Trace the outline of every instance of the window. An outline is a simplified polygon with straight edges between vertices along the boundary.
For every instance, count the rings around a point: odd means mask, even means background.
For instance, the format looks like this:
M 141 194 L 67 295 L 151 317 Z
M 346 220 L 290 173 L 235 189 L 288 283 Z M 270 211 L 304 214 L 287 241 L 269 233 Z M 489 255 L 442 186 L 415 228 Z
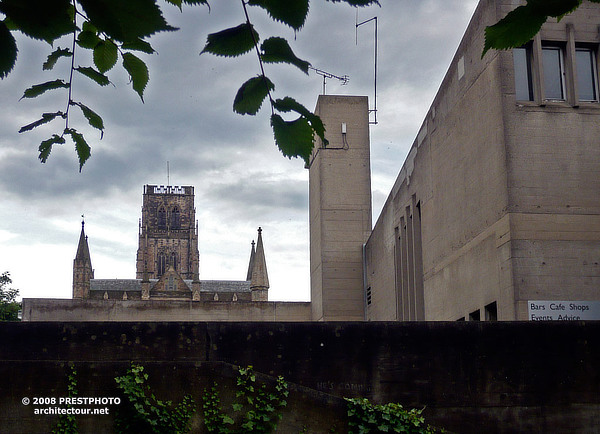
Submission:
M 514 68 L 515 78 L 515 92 L 516 100 L 521 101 L 534 101 L 531 65 L 531 45 L 522 47 L 513 49 Z
M 575 55 L 577 75 L 578 95 L 580 101 L 598 101 L 597 77 L 596 52 L 592 48 L 580 47 L 576 47 L 576 51 Z
M 166 259 L 164 254 L 160 254 L 158 257 L 158 277 L 162 276 L 165 272 L 166 266 Z
M 180 229 L 180 212 L 178 208 L 174 207 L 171 213 L 171 229 Z
M 177 256 L 175 252 L 172 252 L 171 254 L 171 258 L 170 265 L 174 268 L 172 269 L 177 270 Z
M 492 302 L 484 307 L 485 315 L 485 320 L 488 321 L 497 321 L 497 304 L 496 302 Z
M 542 54 L 543 80 L 545 99 L 558 101 L 565 100 L 564 83 L 564 72 L 563 51 L 561 47 L 557 46 L 542 46 Z
M 371 287 L 368 287 L 366 291 L 366 301 L 368 306 L 370 306 L 372 302 L 372 292 Z
M 158 229 L 166 229 L 166 212 L 164 207 L 161 207 L 158 211 Z
M 480 310 L 476 310 L 476 311 L 470 313 L 469 316 L 469 321 L 480 321 Z

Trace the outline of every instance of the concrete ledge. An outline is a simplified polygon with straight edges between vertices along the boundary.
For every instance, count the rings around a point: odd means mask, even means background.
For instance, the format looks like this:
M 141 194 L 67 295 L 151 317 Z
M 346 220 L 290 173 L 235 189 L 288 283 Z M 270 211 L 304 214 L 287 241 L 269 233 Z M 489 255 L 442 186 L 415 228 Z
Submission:
M 27 299 L 23 300 L 23 321 L 158 321 L 311 321 L 311 308 L 309 302 L 256 302 L 242 301 L 232 302 L 218 301 L 164 300 L 98 300 L 88 299 L 84 300 L 64 299 Z

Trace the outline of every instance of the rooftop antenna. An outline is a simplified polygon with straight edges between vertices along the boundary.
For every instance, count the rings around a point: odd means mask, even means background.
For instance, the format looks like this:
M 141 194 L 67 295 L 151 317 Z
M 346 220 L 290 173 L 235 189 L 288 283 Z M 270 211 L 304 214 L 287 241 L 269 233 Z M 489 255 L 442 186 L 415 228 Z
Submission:
M 170 186 L 170 174 L 169 161 L 167 161 L 167 186 Z
M 377 124 L 377 66 L 378 44 L 378 25 L 377 16 L 361 22 L 358 22 L 358 9 L 356 12 L 355 35 L 356 45 L 358 41 L 357 35 L 359 26 L 366 24 L 373 21 L 375 26 L 374 31 L 374 105 L 373 109 L 369 109 L 369 116 L 372 112 L 374 116 L 374 121 L 369 121 L 370 124 Z
M 327 94 L 326 93 L 326 80 L 327 78 L 331 78 L 336 79 L 340 81 L 342 85 L 347 85 L 347 84 L 349 80 L 349 76 L 348 75 L 338 76 L 322 70 L 309 66 L 309 68 L 313 70 L 317 74 L 322 76 L 323 78 L 323 95 Z

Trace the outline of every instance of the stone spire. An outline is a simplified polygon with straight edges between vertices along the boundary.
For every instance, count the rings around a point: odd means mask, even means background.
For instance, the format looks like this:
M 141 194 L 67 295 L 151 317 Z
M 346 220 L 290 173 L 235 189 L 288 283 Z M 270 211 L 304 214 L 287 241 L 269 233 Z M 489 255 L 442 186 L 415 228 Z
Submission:
M 250 287 L 252 294 L 252 301 L 267 301 L 269 285 L 266 263 L 262 238 L 262 230 L 259 226 L 258 231 L 258 235 L 254 257 Z
M 252 279 L 252 274 L 254 265 L 255 255 L 255 244 L 254 239 L 251 243 L 251 250 L 249 264 L 246 280 L 249 281 L 253 280 Z
M 82 219 L 82 226 L 77 250 L 73 265 L 73 298 L 88 298 L 89 295 L 90 281 L 93 277 L 93 272 L 87 237 L 84 228 L 85 223 Z

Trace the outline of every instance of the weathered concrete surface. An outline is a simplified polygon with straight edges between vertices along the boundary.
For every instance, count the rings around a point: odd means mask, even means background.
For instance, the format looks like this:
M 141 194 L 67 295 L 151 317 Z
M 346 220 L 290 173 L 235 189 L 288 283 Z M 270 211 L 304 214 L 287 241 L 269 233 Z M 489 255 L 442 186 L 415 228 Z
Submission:
M 50 416 L 32 416 L 32 407 L 20 404 L 23 397 L 46 396 L 65 396 L 66 363 L 75 363 L 81 375 L 80 395 L 112 396 L 117 392 L 111 378 L 123 373 L 131 360 L 147 366 L 158 395 L 174 399 L 190 392 L 199 400 L 207 378 L 228 378 L 222 369 L 216 374 L 203 364 L 215 362 L 241 366 L 253 365 L 256 371 L 271 376 L 283 375 L 289 382 L 314 390 L 298 399 L 303 410 L 312 407 L 319 415 L 311 415 L 308 420 L 338 420 L 341 402 L 327 396 L 366 396 L 378 402 L 395 401 L 409 407 L 427 407 L 425 413 L 431 422 L 455 432 L 552 432 L 559 433 L 600 431 L 600 322 L 535 323 L 531 322 L 458 323 L 97 323 L 0 323 L 0 416 L 3 420 L 3 432 L 43 432 L 53 421 Z M 293 407 L 290 414 L 299 430 L 307 420 Z M 312 432 L 332 428 L 320 423 Z
M 278 302 L 216 301 L 168 300 L 100 300 L 87 299 L 83 300 L 67 299 L 23 299 L 23 321 L 131 321 L 133 317 L 137 321 L 311 321 L 311 307 L 309 302 Z

